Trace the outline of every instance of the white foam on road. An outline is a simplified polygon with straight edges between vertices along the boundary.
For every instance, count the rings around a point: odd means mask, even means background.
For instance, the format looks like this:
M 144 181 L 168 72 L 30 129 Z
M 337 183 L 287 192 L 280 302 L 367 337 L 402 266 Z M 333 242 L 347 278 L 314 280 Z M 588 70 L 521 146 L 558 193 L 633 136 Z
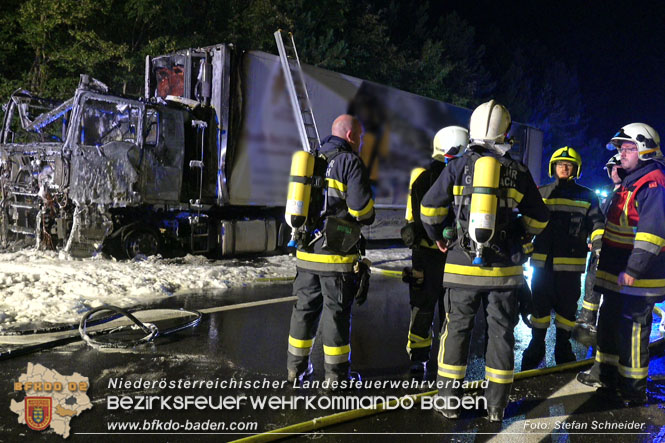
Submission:
M 82 259 L 74 259 L 55 252 L 27 249 L 16 252 L 0 253 L 0 331 L 20 328 L 24 325 L 37 323 L 49 325 L 77 323 L 83 313 L 92 308 L 107 304 L 127 308 L 183 293 L 193 292 L 216 291 L 251 284 L 259 279 L 285 278 L 295 276 L 295 258 L 285 255 L 247 259 L 211 260 L 201 256 L 188 255 L 182 258 L 166 259 L 156 256 L 137 261 L 118 261 L 101 257 Z M 370 250 L 367 255 L 376 264 L 396 269 L 408 265 L 410 261 L 410 249 L 392 249 Z

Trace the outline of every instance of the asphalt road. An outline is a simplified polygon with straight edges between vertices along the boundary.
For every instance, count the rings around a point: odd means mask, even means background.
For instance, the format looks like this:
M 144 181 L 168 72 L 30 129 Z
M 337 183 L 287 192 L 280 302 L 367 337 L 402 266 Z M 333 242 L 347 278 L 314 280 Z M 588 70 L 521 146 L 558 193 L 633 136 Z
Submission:
M 370 386 L 334 394 L 320 387 L 294 388 L 284 381 L 288 326 L 292 304 L 290 283 L 248 287 L 216 294 L 195 294 L 172 298 L 157 306 L 163 308 L 206 310 L 199 325 L 131 349 L 95 349 L 80 341 L 0 361 L 5 388 L 5 413 L 0 414 L 0 441 L 61 441 L 53 431 L 36 432 L 17 422 L 17 415 L 9 411 L 9 400 L 21 401 L 25 393 L 13 391 L 13 384 L 32 362 L 67 375 L 76 372 L 89 378 L 88 394 L 94 407 L 71 420 L 71 441 L 218 441 L 229 441 L 342 412 L 344 407 L 362 404 L 372 413 L 376 403 L 387 397 L 431 392 L 434 388 L 425 382 L 434 380 L 435 354 L 425 379 L 413 381 L 408 374 L 409 361 L 405 350 L 409 313 L 406 287 L 400 280 L 374 274 L 368 303 L 353 310 L 352 349 L 353 367 Z M 600 441 L 648 441 L 665 439 L 665 360 L 662 347 L 652 356 L 648 385 L 650 405 L 628 409 L 614 400 L 601 398 L 575 380 L 576 369 L 516 381 L 503 424 L 490 424 L 482 411 L 467 410 L 459 420 L 450 421 L 426 408 L 426 401 L 402 403 L 404 407 L 355 419 L 309 433 L 289 435 L 289 439 L 331 441 Z M 467 379 L 482 378 L 483 323 L 479 319 L 472 343 Z M 323 381 L 323 355 L 320 342 L 313 348 L 314 381 Z M 518 361 L 529 339 L 528 329 L 521 325 L 516 332 Z M 202 409 L 193 404 L 178 408 L 175 397 L 202 397 L 207 403 Z M 119 423 L 135 423 L 136 430 L 109 429 Z M 580 360 L 588 353 L 586 348 L 575 346 Z M 224 423 L 226 430 L 209 430 L 213 423 Z M 209 385 L 193 387 L 186 384 L 201 380 Z M 167 321 L 157 321 L 159 328 L 174 326 Z M 245 428 L 245 432 L 227 430 L 229 426 Z M 117 340 L 112 334 L 103 339 Z M 621 426 L 625 429 L 606 429 Z

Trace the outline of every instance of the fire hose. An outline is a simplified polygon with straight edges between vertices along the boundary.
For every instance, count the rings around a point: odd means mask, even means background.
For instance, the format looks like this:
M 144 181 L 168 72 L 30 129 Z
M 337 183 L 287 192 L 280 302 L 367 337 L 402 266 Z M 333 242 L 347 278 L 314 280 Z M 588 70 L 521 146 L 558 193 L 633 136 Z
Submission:
M 78 327 L 78 334 L 74 335 L 72 326 L 65 326 L 50 328 L 40 332 L 46 337 L 40 337 L 33 331 L 24 331 L 6 335 L 6 338 L 16 337 L 16 342 L 25 342 L 23 338 L 32 338 L 32 344 L 15 349 L 0 351 L 0 361 L 46 349 L 60 346 L 83 339 L 91 346 L 97 348 L 127 348 L 151 342 L 156 338 L 168 335 L 195 326 L 201 321 L 202 313 L 198 311 L 179 309 L 140 309 L 128 310 L 108 305 L 103 305 L 87 312 L 82 318 Z M 175 325 L 159 326 L 157 322 L 171 321 L 177 320 Z M 139 338 L 133 338 L 137 331 L 141 331 L 146 335 Z M 121 335 L 130 335 L 130 339 L 116 340 Z M 114 314 L 100 318 L 99 314 L 106 312 Z M 105 336 L 106 340 L 100 338 Z
M 193 317 L 192 319 L 178 324 L 172 327 L 160 329 L 155 323 L 149 322 L 143 322 L 134 316 L 130 311 L 117 307 L 109 305 L 103 305 L 87 312 L 82 318 L 79 325 L 79 332 L 82 339 L 89 345 L 96 348 L 129 348 L 150 342 L 159 336 L 163 336 L 171 334 L 187 328 L 193 327 L 199 324 L 202 315 L 199 311 L 179 310 L 178 313 L 186 313 Z M 133 339 L 122 341 L 101 341 L 88 334 L 87 328 L 87 324 L 91 316 L 99 312 L 106 312 L 108 311 L 117 313 L 113 318 L 116 319 L 123 316 L 130 320 L 133 324 L 119 326 L 103 334 L 108 337 L 115 333 L 125 330 L 135 330 L 139 329 L 147 335 L 138 339 Z M 152 310 L 143 310 L 140 312 L 147 312 Z

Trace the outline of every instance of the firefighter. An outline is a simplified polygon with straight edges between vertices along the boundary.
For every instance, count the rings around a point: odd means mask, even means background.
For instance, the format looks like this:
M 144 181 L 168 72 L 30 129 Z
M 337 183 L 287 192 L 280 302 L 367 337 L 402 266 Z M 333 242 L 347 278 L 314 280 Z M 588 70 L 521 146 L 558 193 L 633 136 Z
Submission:
M 646 388 L 649 360 L 648 348 L 654 304 L 665 300 L 665 212 L 665 167 L 658 134 L 651 126 L 641 123 L 633 123 L 625 126 L 612 138 L 610 143 L 617 148 L 621 156 L 621 165 L 626 175 L 618 191 L 614 194 L 608 211 L 594 290 L 603 293 L 603 301 L 599 312 L 597 336 L 598 340 L 594 366 L 589 371 L 578 374 L 577 380 L 592 387 L 603 388 L 600 392 L 616 397 L 617 393 L 627 406 L 647 403 Z
M 326 380 L 339 383 L 350 379 L 350 343 L 351 309 L 354 298 L 358 297 L 358 305 L 363 303 L 367 291 L 359 291 L 358 284 L 362 276 L 354 272 L 354 267 L 366 275 L 370 269 L 360 261 L 360 245 L 356 242 L 348 251 L 340 252 L 340 246 L 335 244 L 335 232 L 325 232 L 332 222 L 347 224 L 339 232 L 352 231 L 360 225 L 369 225 L 374 221 L 375 213 L 367 171 L 358 155 L 363 127 L 355 117 L 345 114 L 336 118 L 332 126 L 332 135 L 323 140 L 320 152 L 328 162 L 325 178 L 327 187 L 325 211 L 316 223 L 316 230 L 307 241 L 299 243 L 296 258 L 297 273 L 293 286 L 293 293 L 297 298 L 291 317 L 288 344 L 287 369 L 289 382 L 293 382 L 311 374 L 313 370 L 309 358 L 320 321 L 324 355 L 324 365 Z
M 428 236 L 434 239 L 442 252 L 448 252 L 444 273 L 444 285 L 447 289 L 444 299 L 446 316 L 440 339 L 438 362 L 438 380 L 441 385 L 436 411 L 451 419 L 459 417 L 460 409 L 457 402 L 462 393 L 460 384 L 465 377 L 470 338 L 477 311 L 481 311 L 487 322 L 485 369 L 488 386 L 485 393 L 489 421 L 502 421 L 513 379 L 514 359 L 514 329 L 518 320 L 517 289 L 524 284 L 522 265 L 525 261 L 523 245 L 529 242 L 530 236 L 541 232 L 548 223 L 549 213 L 526 166 L 510 158 L 511 143 L 507 136 L 511 122 L 510 114 L 505 107 L 492 100 L 475 108 L 470 120 L 470 143 L 463 156 L 451 161 L 424 197 L 421 204 L 421 220 Z
M 405 279 L 409 284 L 409 294 L 411 309 L 409 329 L 406 348 L 412 364 L 410 370 L 413 375 L 425 374 L 432 344 L 432 324 L 437 303 L 439 310 L 439 323 L 443 318 L 443 273 L 446 255 L 439 250 L 435 242 L 428 238 L 420 219 L 420 205 L 422 198 L 442 172 L 447 161 L 462 154 L 468 144 L 468 130 L 459 126 L 449 126 L 438 131 L 434 138 L 432 160 L 427 169 L 417 168 L 412 175 L 413 181 L 410 187 L 409 199 L 406 217 L 407 225 L 402 231 L 404 241 L 412 250 L 412 267 L 405 269 Z M 440 331 L 440 323 L 436 333 Z
M 595 255 L 600 248 L 604 224 L 604 218 L 600 210 L 598 198 L 593 191 L 575 182 L 581 176 L 582 160 L 577 151 L 569 147 L 564 147 L 554 151 L 549 163 L 549 175 L 555 177 L 555 181 L 539 188 L 540 193 L 550 212 L 550 221 L 546 229 L 535 238 L 531 263 L 533 270 L 531 289 L 533 294 L 532 339 L 523 354 L 521 370 L 535 369 L 545 357 L 545 337 L 551 321 L 551 310 L 555 311 L 556 341 L 554 355 L 557 365 L 576 360 L 570 343 L 571 332 L 574 326 L 578 300 L 581 294 L 581 275 L 585 270 L 590 239 L 591 249 Z
M 586 345 L 590 346 L 595 345 L 595 339 L 597 315 L 600 304 L 601 294 L 593 291 L 598 260 L 600 250 L 598 249 L 591 256 L 587 268 L 587 274 L 585 280 L 585 288 L 582 308 L 577 317 L 577 324 L 573 333 L 577 340 Z M 620 154 L 614 154 L 608 161 L 605 166 L 608 176 L 614 185 L 611 193 L 601 201 L 600 206 L 601 212 L 605 218 L 612 199 L 613 193 L 620 188 L 621 182 L 624 175 L 620 162 Z M 588 331 L 588 339 L 584 342 L 582 337 L 586 337 L 587 334 L 579 333 L 582 330 Z

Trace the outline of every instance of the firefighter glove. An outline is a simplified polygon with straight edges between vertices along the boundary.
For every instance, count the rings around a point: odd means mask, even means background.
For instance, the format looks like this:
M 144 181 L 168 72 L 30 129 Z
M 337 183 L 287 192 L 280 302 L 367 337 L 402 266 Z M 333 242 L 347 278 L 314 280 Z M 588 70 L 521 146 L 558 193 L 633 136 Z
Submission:
M 405 267 L 402 271 L 402 281 L 414 287 L 419 288 L 423 286 L 424 280 L 424 272 L 418 269 L 414 269 L 410 267 Z

